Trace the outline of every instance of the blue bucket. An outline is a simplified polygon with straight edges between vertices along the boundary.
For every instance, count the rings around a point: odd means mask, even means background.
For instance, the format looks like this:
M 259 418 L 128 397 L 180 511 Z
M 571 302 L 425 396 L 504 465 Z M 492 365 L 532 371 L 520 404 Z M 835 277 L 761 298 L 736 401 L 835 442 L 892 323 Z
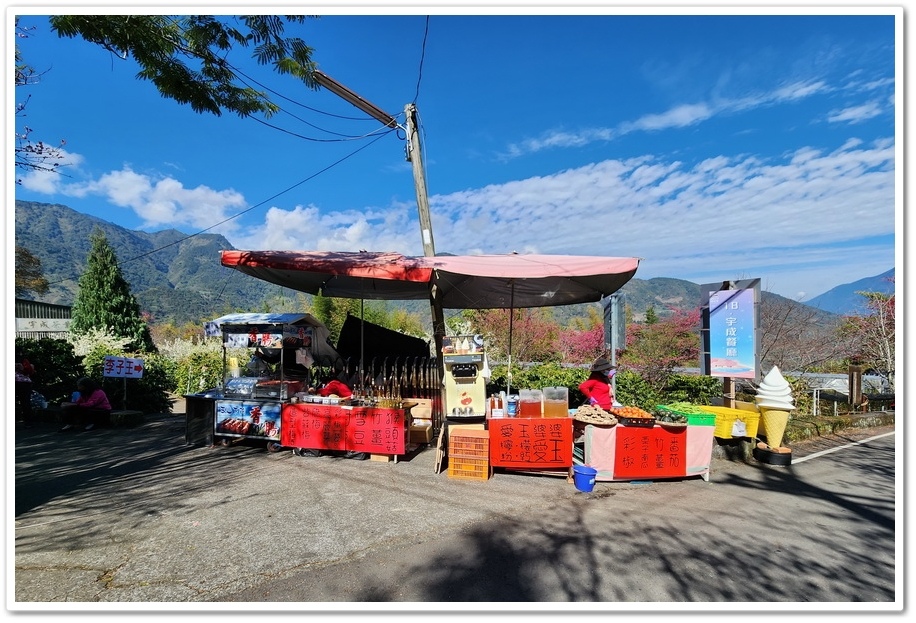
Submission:
M 582 492 L 592 492 L 596 481 L 597 470 L 591 467 L 580 465 L 573 465 L 574 475 L 574 482 L 577 489 Z

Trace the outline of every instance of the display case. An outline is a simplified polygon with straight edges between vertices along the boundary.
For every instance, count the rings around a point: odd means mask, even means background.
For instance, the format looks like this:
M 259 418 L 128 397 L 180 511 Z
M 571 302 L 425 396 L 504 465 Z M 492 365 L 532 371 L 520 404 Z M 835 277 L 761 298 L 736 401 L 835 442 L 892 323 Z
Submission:
M 205 410 L 209 410 L 209 425 L 214 440 L 224 444 L 231 439 L 259 439 L 268 442 L 268 449 L 280 448 L 283 405 L 304 395 L 317 371 L 323 368 L 330 370 L 343 368 L 344 362 L 329 341 L 329 333 L 322 323 L 308 314 L 283 313 L 279 314 L 231 314 L 206 323 L 205 334 L 220 337 L 223 349 L 222 384 L 203 393 L 186 396 L 195 406 L 193 419 L 188 420 L 187 439 L 198 441 L 204 437 L 200 429 Z

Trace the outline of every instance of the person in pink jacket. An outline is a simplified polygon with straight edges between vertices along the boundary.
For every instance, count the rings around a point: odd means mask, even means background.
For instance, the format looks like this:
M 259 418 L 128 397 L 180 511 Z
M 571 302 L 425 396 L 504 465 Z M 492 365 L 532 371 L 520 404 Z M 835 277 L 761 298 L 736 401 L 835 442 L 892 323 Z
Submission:
M 67 402 L 62 404 L 62 419 L 64 425 L 59 432 L 63 432 L 78 426 L 85 425 L 84 430 L 88 431 L 109 420 L 112 409 L 108 398 L 104 391 L 91 379 L 84 377 L 77 381 L 77 390 L 79 395 L 74 402 Z

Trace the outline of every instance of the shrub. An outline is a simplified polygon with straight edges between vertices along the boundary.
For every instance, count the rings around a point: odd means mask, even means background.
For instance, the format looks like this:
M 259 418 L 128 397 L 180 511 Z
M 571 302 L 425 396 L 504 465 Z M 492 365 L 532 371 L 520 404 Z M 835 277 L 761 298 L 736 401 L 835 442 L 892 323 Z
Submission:
M 22 352 L 34 366 L 36 371 L 33 381 L 33 390 L 43 395 L 49 404 L 56 404 L 69 399 L 75 388 L 77 379 L 85 375 L 82 358 L 75 353 L 72 345 L 67 339 L 45 338 L 40 339 L 22 338 L 15 338 L 15 349 Z
M 177 338 L 160 345 L 160 352 L 173 362 L 169 383 L 169 391 L 179 394 L 197 393 L 220 385 L 222 381 L 223 363 L 223 354 L 221 342 L 215 339 L 206 339 L 202 340 Z M 243 358 L 242 353 L 228 353 Z
M 670 402 L 684 401 L 702 405 L 711 403 L 713 398 L 721 398 L 723 390 L 723 380 L 719 377 L 701 375 L 679 374 L 673 374 L 669 379 L 664 392 L 664 401 Z
M 655 406 L 664 402 L 663 394 L 656 389 L 648 380 L 635 371 L 620 368 L 615 376 L 616 384 L 616 400 L 622 404 L 630 406 L 637 406 L 647 410 L 654 409 Z
M 135 353 L 113 352 L 106 344 L 99 344 L 87 353 L 83 360 L 86 375 L 97 381 L 107 394 L 113 409 L 128 409 L 137 410 L 147 413 L 170 413 L 172 405 L 168 390 L 169 382 L 169 370 L 172 364 L 167 358 L 155 353 Z M 139 378 L 102 377 L 105 356 L 132 357 L 143 359 L 144 365 L 143 376 Z

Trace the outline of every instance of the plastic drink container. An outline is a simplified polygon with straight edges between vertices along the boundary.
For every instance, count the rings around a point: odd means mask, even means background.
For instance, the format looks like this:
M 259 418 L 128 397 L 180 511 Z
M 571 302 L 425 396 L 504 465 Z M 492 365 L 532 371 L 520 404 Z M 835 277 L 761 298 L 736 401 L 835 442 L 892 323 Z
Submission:
M 543 416 L 546 418 L 552 418 L 569 417 L 568 396 L 568 387 L 543 387 L 544 405 L 544 411 Z
M 539 418 L 543 416 L 542 409 L 543 395 L 541 390 L 537 389 L 522 389 L 519 393 L 519 417 L 526 418 Z

